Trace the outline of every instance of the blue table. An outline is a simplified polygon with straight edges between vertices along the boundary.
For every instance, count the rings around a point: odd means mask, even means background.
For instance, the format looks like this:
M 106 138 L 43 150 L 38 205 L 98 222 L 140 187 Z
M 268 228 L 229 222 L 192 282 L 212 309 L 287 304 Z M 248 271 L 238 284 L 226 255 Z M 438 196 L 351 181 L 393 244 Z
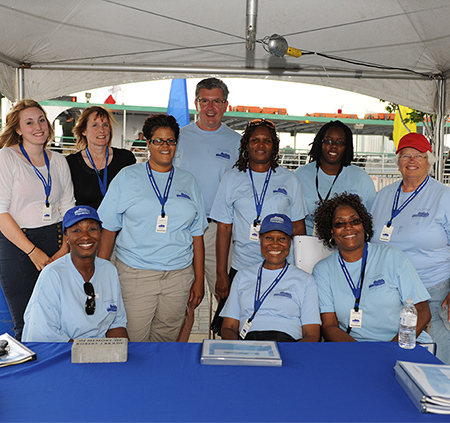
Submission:
M 0 421 L 74 421 L 83 422 L 118 421 L 122 422 L 147 421 L 190 421 L 194 422 L 215 421 L 327 421 L 384 421 L 421 422 L 450 421 L 449 416 L 420 414 L 394 378 L 393 367 L 397 360 L 438 363 L 438 359 L 420 346 L 412 350 L 403 350 L 394 343 L 356 343 L 278 344 L 284 365 L 278 368 L 219 366 L 205 366 L 200 364 L 201 344 L 159 343 L 129 343 L 128 362 L 113 364 L 71 364 L 71 344 L 27 343 L 37 354 L 37 361 L 22 364 L 0 369 Z

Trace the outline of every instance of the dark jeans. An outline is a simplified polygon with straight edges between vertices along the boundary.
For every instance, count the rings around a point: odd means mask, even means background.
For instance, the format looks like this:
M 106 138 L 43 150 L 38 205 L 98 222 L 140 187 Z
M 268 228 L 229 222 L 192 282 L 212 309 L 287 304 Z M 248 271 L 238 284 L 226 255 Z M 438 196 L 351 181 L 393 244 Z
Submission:
M 0 232 L 0 281 L 11 315 L 14 325 L 15 338 L 20 341 L 24 324 L 23 317 L 24 313 L 39 274 L 39 272 L 29 257 L 21 250 L 12 243 Z M 59 223 L 52 225 L 30 229 L 22 229 L 29 240 L 38 248 L 45 252 L 50 257 L 54 255 L 60 247 L 62 242 L 62 225 Z

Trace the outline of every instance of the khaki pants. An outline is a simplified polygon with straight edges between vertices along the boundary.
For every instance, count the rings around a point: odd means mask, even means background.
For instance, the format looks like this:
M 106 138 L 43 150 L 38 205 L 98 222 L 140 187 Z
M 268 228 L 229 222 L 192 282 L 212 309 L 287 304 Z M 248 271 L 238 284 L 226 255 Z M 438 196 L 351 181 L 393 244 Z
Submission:
M 217 222 L 212 221 L 208 223 L 208 227 L 205 232 L 203 237 L 205 246 L 205 277 L 209 290 L 209 292 L 215 295 L 215 286 L 217 277 L 216 274 L 216 242 L 217 226 Z M 206 288 L 205 291 L 206 294 Z
M 194 280 L 193 265 L 181 270 L 165 271 L 159 271 L 131 268 L 116 258 L 116 266 L 118 270 L 122 293 L 128 321 L 127 328 L 129 337 L 132 342 L 175 342 L 185 317 L 191 287 Z

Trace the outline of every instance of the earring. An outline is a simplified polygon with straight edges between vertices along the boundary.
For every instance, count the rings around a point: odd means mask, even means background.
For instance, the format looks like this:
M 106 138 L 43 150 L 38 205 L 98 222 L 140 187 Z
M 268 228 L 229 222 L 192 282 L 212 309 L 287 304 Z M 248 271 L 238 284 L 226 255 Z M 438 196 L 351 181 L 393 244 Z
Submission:
M 249 158 L 248 152 L 249 151 L 245 150 L 242 155 L 242 156 L 244 160 L 248 160 Z

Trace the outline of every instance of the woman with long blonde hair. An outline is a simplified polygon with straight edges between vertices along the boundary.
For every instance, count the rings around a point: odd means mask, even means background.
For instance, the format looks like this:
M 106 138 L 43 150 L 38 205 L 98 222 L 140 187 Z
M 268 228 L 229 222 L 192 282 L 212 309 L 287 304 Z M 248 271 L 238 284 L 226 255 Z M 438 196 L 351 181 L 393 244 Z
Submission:
M 23 315 L 40 271 L 49 263 L 68 252 L 68 246 L 63 240 L 61 224 L 65 211 L 74 206 L 73 188 L 67 163 L 62 155 L 46 149 L 47 144 L 53 139 L 54 131 L 41 105 L 33 100 L 26 99 L 17 103 L 7 115 L 4 129 L 0 137 L 0 281 L 12 316 L 16 338 L 20 340 L 23 327 Z

